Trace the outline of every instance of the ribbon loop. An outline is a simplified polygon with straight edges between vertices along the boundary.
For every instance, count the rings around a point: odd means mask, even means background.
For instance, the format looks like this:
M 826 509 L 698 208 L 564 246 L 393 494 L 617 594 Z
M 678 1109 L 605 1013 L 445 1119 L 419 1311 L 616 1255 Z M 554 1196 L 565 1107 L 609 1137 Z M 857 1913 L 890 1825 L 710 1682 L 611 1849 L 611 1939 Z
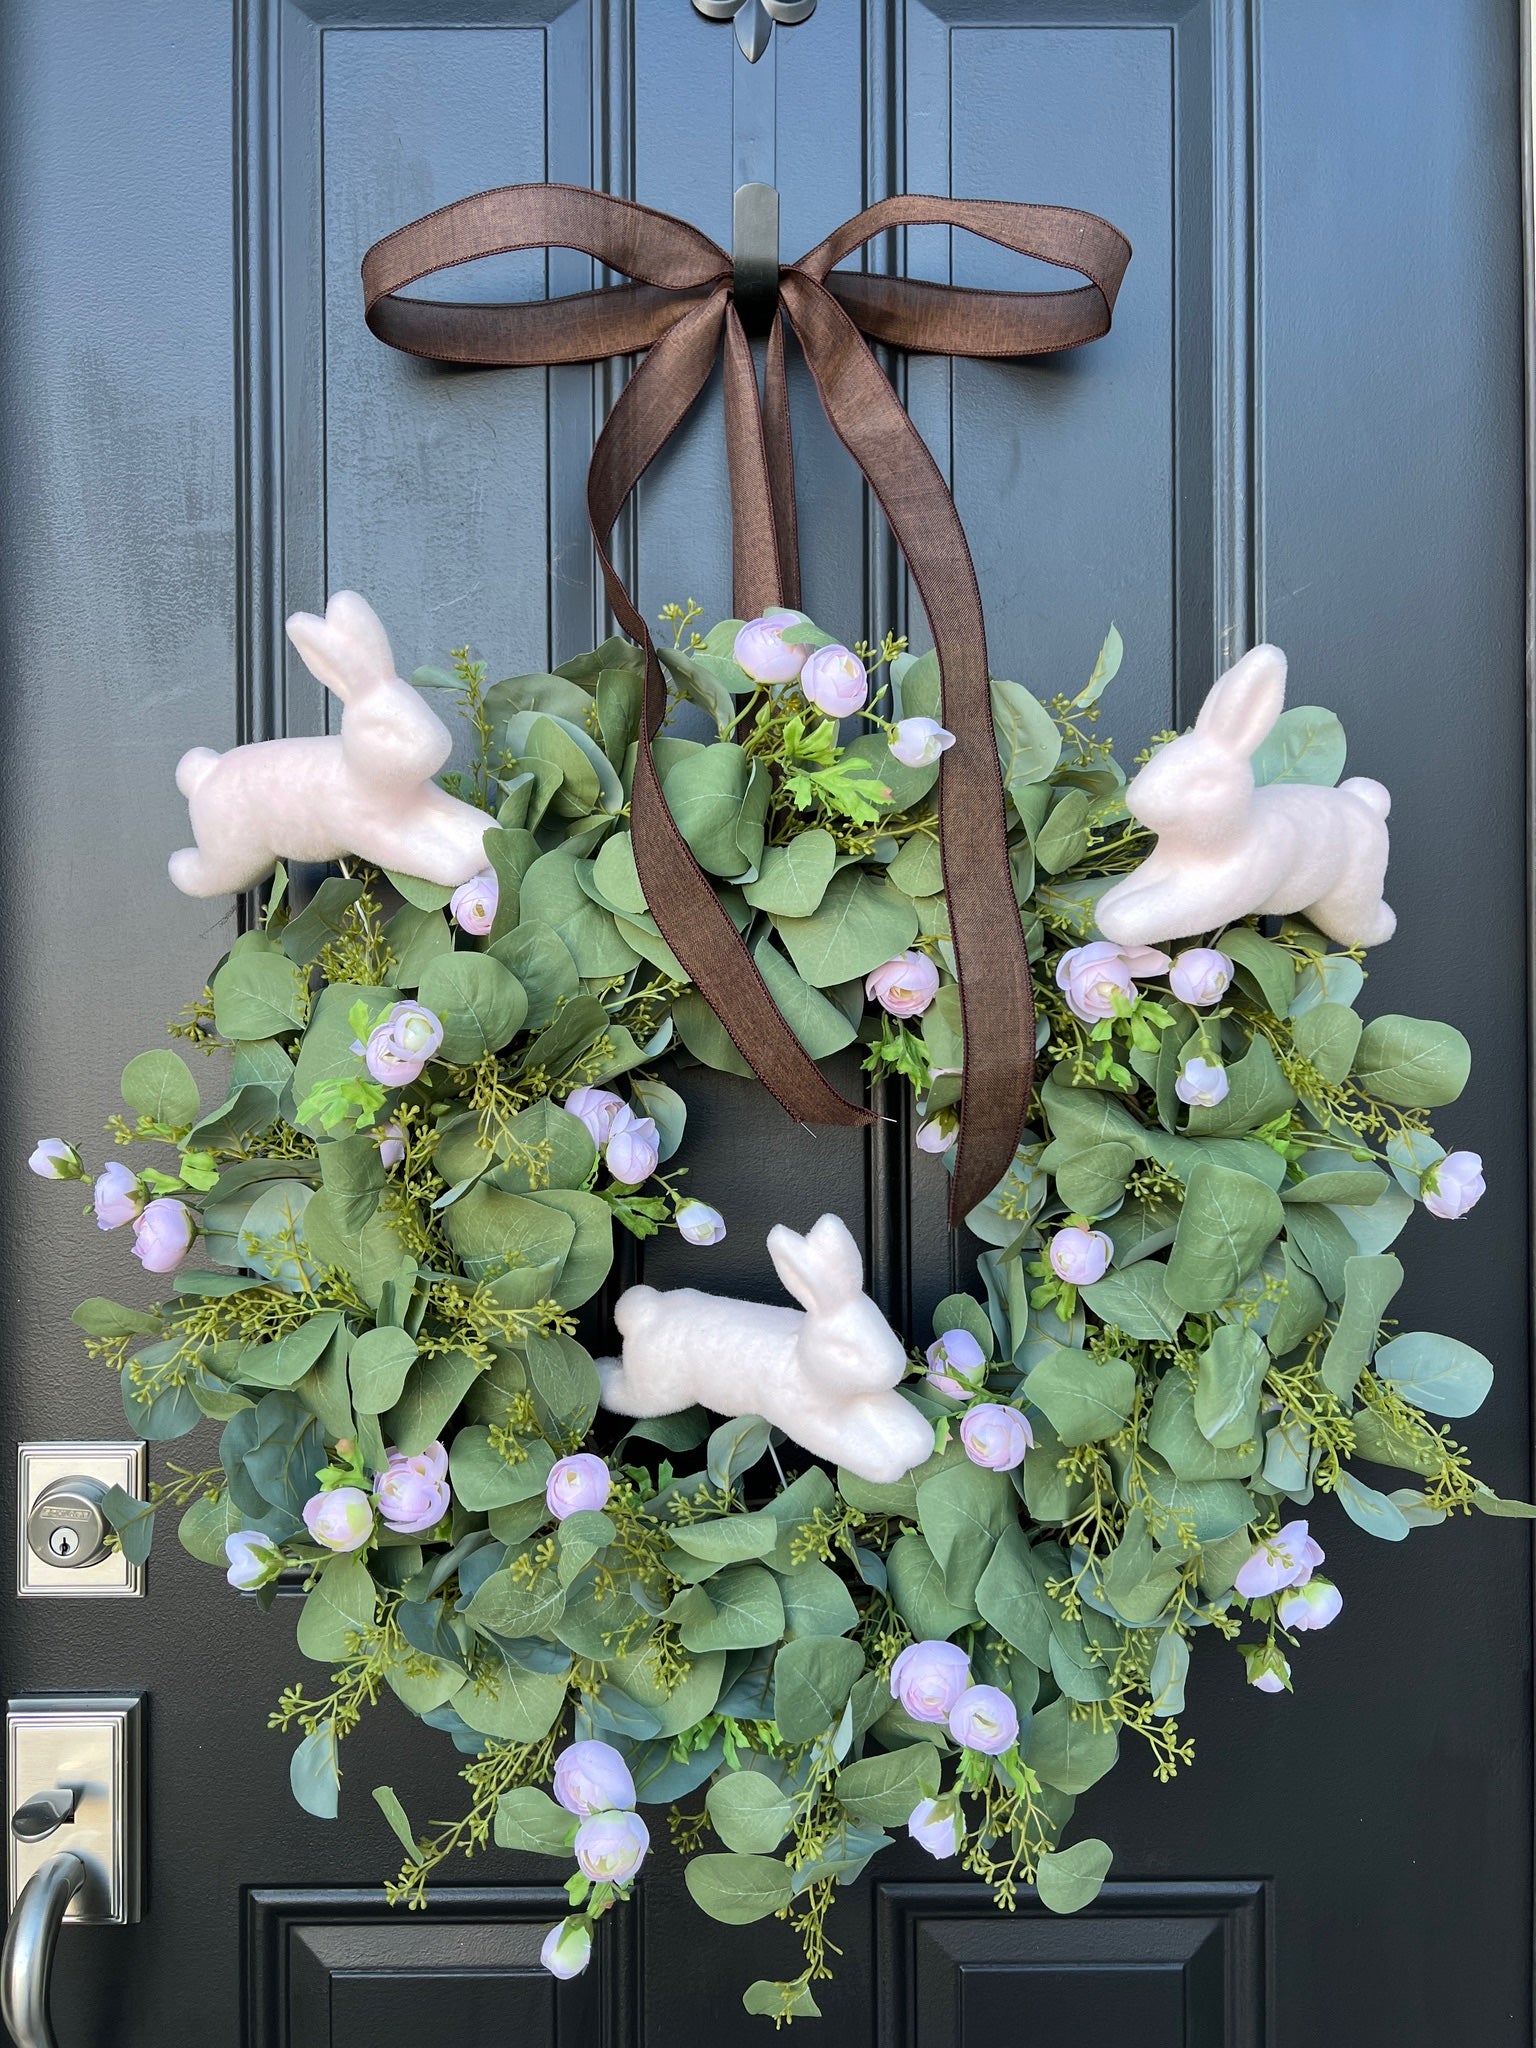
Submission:
M 939 775 L 939 835 L 962 1016 L 965 1068 L 950 1217 L 957 1224 L 1008 1172 L 1031 1102 L 1036 1032 L 1029 958 L 1008 862 L 1006 799 L 992 726 L 989 671 L 980 592 L 953 498 L 864 337 L 909 350 L 986 357 L 1024 356 L 1075 347 L 1106 332 L 1130 250 L 1123 236 L 1100 218 L 1061 207 L 903 195 L 859 213 L 779 275 L 762 390 L 736 303 L 733 258 L 689 224 L 625 200 L 567 185 L 507 186 L 456 202 L 386 236 L 364 256 L 365 320 L 387 345 L 437 361 L 508 366 L 549 365 L 644 353 L 597 440 L 588 475 L 588 511 L 614 616 L 645 652 L 645 689 L 630 821 L 640 885 L 661 933 L 764 1085 L 794 1117 L 844 1125 L 868 1124 L 873 1113 L 835 1090 L 786 1024 L 744 942 L 678 829 L 662 792 L 651 744 L 666 712 L 666 685 L 650 632 L 606 551 L 621 506 L 697 400 L 723 350 L 726 429 L 732 498 L 734 599 L 738 617 L 801 601 L 784 333 L 792 326 L 830 423 L 867 480 L 901 547 L 936 641 L 944 719 L 955 736 Z M 960 228 L 1088 279 L 1073 289 L 1037 292 L 979 291 L 834 268 L 882 232 L 918 224 Z M 411 282 L 482 257 L 537 246 L 580 249 L 631 282 L 532 304 L 426 301 L 399 296 Z

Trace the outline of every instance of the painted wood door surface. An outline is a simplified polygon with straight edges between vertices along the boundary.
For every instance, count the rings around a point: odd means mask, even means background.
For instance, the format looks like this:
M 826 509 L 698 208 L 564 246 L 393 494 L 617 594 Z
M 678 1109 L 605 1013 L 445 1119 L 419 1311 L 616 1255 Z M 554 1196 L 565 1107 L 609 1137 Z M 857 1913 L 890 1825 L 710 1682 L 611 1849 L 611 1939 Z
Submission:
M 89 1131 L 114 1108 L 116 1071 L 201 984 L 235 913 L 173 896 L 162 863 L 186 834 L 170 767 L 183 746 L 318 729 L 321 695 L 282 645 L 281 617 L 347 585 L 372 595 L 406 668 L 470 641 L 502 674 L 546 667 L 604 631 L 584 513 L 584 469 L 617 369 L 445 374 L 379 347 L 361 323 L 358 259 L 381 233 L 467 191 L 525 179 L 592 183 L 682 215 L 727 243 L 736 184 L 776 182 L 789 253 L 892 190 L 1061 201 L 1113 219 L 1136 247 L 1111 336 L 1079 354 L 1025 365 L 915 360 L 898 374 L 970 529 L 997 667 L 1043 694 L 1079 685 L 1112 618 L 1129 651 L 1106 718 L 1126 753 L 1190 716 L 1219 664 L 1261 636 L 1288 650 L 1295 698 L 1340 709 L 1356 767 L 1392 786 L 1397 940 L 1372 963 L 1375 1006 L 1450 1017 L 1477 1049 L 1452 1141 L 1483 1151 L 1492 1194 L 1464 1225 L 1416 1221 L 1405 1316 L 1459 1330 L 1498 1361 L 1497 1393 L 1470 1429 L 1486 1478 L 1512 1496 L 1529 1487 L 1519 65 L 1515 0 L 828 0 L 749 68 L 728 31 L 680 0 L 13 0 L 0 16 L 1 796 L 7 1075 L 26 1108 L 4 1146 L 6 1351 L 0 1399 L 8 1441 L 122 1436 L 116 1393 L 69 1326 L 76 1300 L 117 1286 L 120 1255 L 31 1198 L 24 1153 L 44 1130 Z M 1198 1763 L 1166 1787 L 1132 1761 L 1084 1799 L 1081 1820 L 1116 1850 L 1113 1883 L 1078 1919 L 995 1914 L 983 1892 L 903 1849 L 837 1908 L 842 1961 L 819 2038 L 853 2048 L 1056 2043 L 1232 2048 L 1529 2041 L 1531 2017 L 1530 1552 L 1524 1525 L 1477 1520 L 1389 1552 L 1330 1514 L 1325 1538 L 1348 1604 L 1286 1699 L 1248 1692 L 1237 1659 L 1200 1659 L 1186 1719 Z M 10 1602 L 2 1635 L 9 1693 L 144 1689 L 150 1696 L 149 1913 L 137 1928 L 64 1931 L 54 2001 L 60 2047 L 343 2048 L 397 2041 L 719 2045 L 751 2037 L 740 1985 L 793 1968 L 783 1928 L 712 1929 L 661 1852 L 587 1978 L 557 1989 L 535 1958 L 559 1897 L 531 1861 L 495 1853 L 410 1919 L 381 1901 L 392 1850 L 366 1789 L 388 1778 L 415 1816 L 450 1810 L 453 1752 L 390 1708 L 357 1737 L 337 1824 L 301 1815 L 265 1707 L 296 1666 L 284 1603 L 266 1618 L 167 1542 L 139 1602 Z M 863 1233 L 878 1294 L 911 1334 L 956 1277 L 938 1170 L 896 1132 L 805 1134 L 741 1082 L 704 1077 L 691 1130 L 694 1182 L 732 1215 L 712 1284 L 767 1293 L 763 1230 L 837 1208 Z M 924 629 L 854 472 L 796 389 L 808 608 L 842 632 Z M 624 544 L 648 613 L 673 597 L 729 609 L 728 540 L 719 417 L 708 404 L 644 485 Z M 926 229 L 878 258 L 965 285 L 1025 283 L 1028 268 L 988 245 Z M 494 296 L 580 288 L 591 266 L 561 253 L 502 258 L 442 288 Z

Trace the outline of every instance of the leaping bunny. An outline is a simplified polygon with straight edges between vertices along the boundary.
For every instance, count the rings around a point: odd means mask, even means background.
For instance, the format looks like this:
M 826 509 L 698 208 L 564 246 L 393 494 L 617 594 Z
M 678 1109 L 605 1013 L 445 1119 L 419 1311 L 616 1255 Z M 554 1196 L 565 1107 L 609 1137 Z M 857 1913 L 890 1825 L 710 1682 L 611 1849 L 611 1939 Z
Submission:
M 697 1403 L 725 1416 L 759 1414 L 812 1454 L 832 1459 L 872 1484 L 892 1483 L 933 1454 L 933 1429 L 920 1413 L 895 1391 L 907 1364 L 903 1347 L 863 1288 L 862 1264 L 857 1245 L 841 1219 L 826 1214 L 803 1237 L 781 1225 L 771 1230 L 766 1243 L 779 1277 L 805 1311 L 714 1296 L 688 1288 L 660 1292 L 644 1284 L 627 1290 L 616 1305 L 615 1321 L 624 1339 L 623 1358 L 598 1361 L 604 1407 L 622 1415 L 649 1417 L 677 1412 Z
M 331 596 L 324 618 L 298 612 L 287 621 L 287 633 L 310 670 L 344 705 L 339 735 L 288 737 L 241 746 L 223 754 L 197 747 L 183 756 L 176 770 L 177 786 L 188 799 L 195 844 L 171 855 L 168 868 L 175 887 L 192 897 L 209 897 L 243 890 L 263 878 L 279 858 L 324 863 L 345 854 L 445 886 L 458 886 L 486 867 L 482 836 L 491 821 L 485 813 L 451 796 L 432 781 L 451 753 L 452 734 L 413 687 L 398 676 L 387 637 L 377 615 L 359 594 L 344 590 Z
M 1191 730 L 1158 750 L 1132 781 L 1125 800 L 1134 818 L 1158 835 L 1155 849 L 1134 872 L 1099 899 L 1095 920 L 1105 938 L 1122 945 L 1148 945 L 1209 932 L 1246 915 L 1304 913 L 1319 930 L 1342 945 L 1377 945 L 1391 938 L 1397 919 L 1382 897 L 1389 849 L 1389 793 L 1380 782 L 1356 776 L 1333 788 L 1299 784 L 1255 786 L 1250 757 L 1275 725 L 1284 703 L 1286 658 L 1274 645 L 1259 645 L 1243 657 L 1213 685 Z

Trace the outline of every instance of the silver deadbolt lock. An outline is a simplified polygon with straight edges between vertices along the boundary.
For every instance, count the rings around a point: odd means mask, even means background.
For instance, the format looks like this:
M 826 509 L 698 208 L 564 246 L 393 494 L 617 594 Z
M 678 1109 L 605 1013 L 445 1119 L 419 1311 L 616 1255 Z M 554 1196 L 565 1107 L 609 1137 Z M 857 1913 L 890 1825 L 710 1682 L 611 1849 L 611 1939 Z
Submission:
M 42 1489 L 31 1506 L 26 1525 L 28 1547 L 39 1560 L 56 1568 L 75 1569 L 96 1563 L 107 1554 L 108 1525 L 101 1503 L 107 1489 L 101 1480 L 77 1473 L 56 1479 Z

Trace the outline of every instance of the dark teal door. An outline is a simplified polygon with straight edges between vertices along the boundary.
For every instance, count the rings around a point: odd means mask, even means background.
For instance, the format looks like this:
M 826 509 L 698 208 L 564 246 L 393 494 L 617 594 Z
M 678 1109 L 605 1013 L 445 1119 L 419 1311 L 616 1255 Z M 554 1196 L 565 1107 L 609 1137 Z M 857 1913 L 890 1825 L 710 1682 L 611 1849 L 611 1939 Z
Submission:
M 11 0 L 0 22 L 0 481 L 6 1055 L 39 1129 L 11 1127 L 4 1153 L 8 1441 L 121 1435 L 115 1388 L 80 1351 L 68 1310 L 105 1283 L 95 1245 L 29 1196 L 23 1156 L 42 1128 L 85 1131 L 114 1107 L 112 1077 L 201 982 L 233 912 L 171 895 L 162 862 L 185 835 L 169 767 L 185 744 L 315 728 L 319 691 L 281 652 L 280 618 L 346 584 L 370 593 L 408 665 L 467 642 L 515 671 L 558 661 L 602 632 L 582 489 L 607 371 L 442 374 L 378 346 L 362 325 L 357 263 L 375 237 L 482 186 L 548 177 L 628 192 L 728 240 L 735 184 L 777 182 L 790 251 L 891 190 L 1058 201 L 1114 219 L 1137 250 L 1108 340 L 1024 366 L 914 360 L 904 391 L 968 522 L 999 667 L 1044 694 L 1081 681 L 1111 617 L 1129 648 L 1111 719 L 1125 752 L 1189 717 L 1218 665 L 1261 636 L 1287 648 L 1297 696 L 1338 706 L 1361 758 L 1393 788 L 1395 943 L 1373 962 L 1376 1006 L 1449 1016 L 1475 1043 L 1477 1074 L 1458 1115 L 1495 1192 L 1457 1231 L 1417 1222 L 1410 1318 L 1444 1307 L 1501 1370 L 1475 1431 L 1480 1471 L 1507 1496 L 1529 1488 L 1520 65 L 1516 0 L 828 0 L 753 67 L 684 0 Z M 1390 1556 L 1335 1516 L 1327 1540 L 1351 1599 L 1295 1699 L 1261 1700 L 1222 1662 L 1190 1694 L 1197 1766 L 1166 1788 L 1127 1765 L 1088 1798 L 1082 1824 L 1114 1845 L 1116 1882 L 1080 1920 L 1003 1916 L 914 1852 L 841 1902 L 822 2040 L 860 2046 L 1133 2041 L 1148 2048 L 1519 2043 L 1531 2038 L 1530 1557 L 1524 1525 L 1477 1521 Z M 414 1816 L 451 1810 L 453 1755 L 386 1709 L 357 1738 L 342 1821 L 325 1827 L 294 1808 L 264 1705 L 291 1673 L 291 1631 L 163 1543 L 143 1602 L 7 1604 L 3 1635 L 8 1692 L 149 1692 L 149 1913 L 138 1928 L 64 1932 L 55 2007 L 60 2045 L 354 2048 L 362 2042 L 736 2043 L 743 1981 L 785 1973 L 783 1929 L 710 1930 L 660 1854 L 593 1974 L 558 1994 L 535 1960 L 556 1900 L 532 1863 L 493 1855 L 424 1917 L 391 1915 L 377 1889 L 392 1852 L 365 1788 L 391 1779 Z M 719 1079 L 696 1118 L 695 1171 L 733 1215 L 718 1284 L 763 1287 L 762 1228 L 831 1206 L 862 1227 L 881 1296 L 910 1332 L 951 1284 L 939 1176 L 853 1134 L 797 1135 L 765 1098 Z M 909 624 L 906 595 L 853 472 L 807 407 L 798 431 L 809 609 L 847 634 Z M 644 486 L 628 543 L 646 611 L 691 595 L 715 616 L 730 595 L 718 419 L 708 408 Z M 1000 250 L 928 229 L 887 254 L 915 275 L 1022 282 Z M 502 258 L 473 287 L 494 296 L 581 285 L 582 259 Z

